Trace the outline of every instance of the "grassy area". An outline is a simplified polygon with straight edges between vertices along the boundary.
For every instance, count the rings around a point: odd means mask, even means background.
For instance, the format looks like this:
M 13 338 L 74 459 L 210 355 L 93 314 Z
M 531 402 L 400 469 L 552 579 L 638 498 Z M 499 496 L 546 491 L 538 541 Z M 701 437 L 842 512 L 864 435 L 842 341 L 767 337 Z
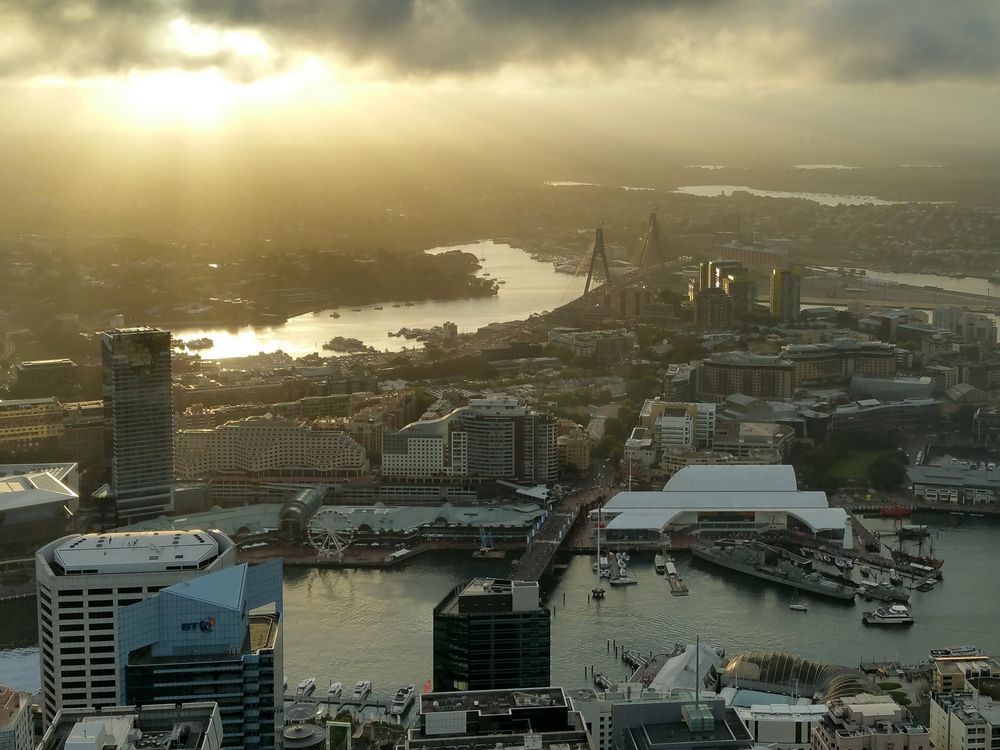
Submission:
M 866 484 L 868 468 L 884 451 L 872 450 L 865 451 L 850 451 L 835 461 L 830 468 L 830 474 L 839 484 L 846 485 Z

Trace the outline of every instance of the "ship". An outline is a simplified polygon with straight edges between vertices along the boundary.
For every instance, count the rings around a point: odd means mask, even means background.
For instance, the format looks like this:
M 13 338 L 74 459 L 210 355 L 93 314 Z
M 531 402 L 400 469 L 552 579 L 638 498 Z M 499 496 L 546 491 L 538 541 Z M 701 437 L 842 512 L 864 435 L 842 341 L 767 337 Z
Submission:
M 751 542 L 712 546 L 693 545 L 689 548 L 693 556 L 701 560 L 764 580 L 803 591 L 843 601 L 853 601 L 856 593 L 853 586 L 835 582 L 817 573 L 806 570 L 794 563 L 782 558 L 780 550 L 760 543 Z
M 904 626 L 912 625 L 915 621 L 906 606 L 898 604 L 894 604 L 887 608 L 877 608 L 872 611 L 864 611 L 862 618 L 865 625 Z
M 888 602 L 897 602 L 905 604 L 909 602 L 909 594 L 905 588 L 887 583 L 879 582 L 874 583 L 864 582 L 857 588 L 857 593 L 866 600 L 875 599 Z

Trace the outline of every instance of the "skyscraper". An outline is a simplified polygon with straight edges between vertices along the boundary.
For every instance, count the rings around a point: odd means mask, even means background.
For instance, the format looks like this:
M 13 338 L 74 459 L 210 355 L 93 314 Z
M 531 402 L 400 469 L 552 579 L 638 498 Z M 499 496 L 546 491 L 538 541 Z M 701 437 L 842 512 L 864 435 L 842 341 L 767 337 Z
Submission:
M 172 509 L 173 463 L 173 441 L 171 375 L 171 337 L 169 332 L 147 327 L 112 330 L 102 333 L 102 362 L 104 373 L 104 395 L 106 416 L 111 429 L 111 481 L 107 491 L 115 505 L 119 518 L 128 519 L 155 516 Z
M 540 604 L 538 583 L 476 577 L 468 585 L 456 587 L 434 610 L 433 638 L 434 691 L 482 690 L 540 687 L 550 684 L 550 611 Z
M 145 601 L 118 610 L 118 637 L 119 703 L 132 705 L 171 704 L 187 701 L 212 701 L 219 705 L 223 730 L 222 747 L 234 750 L 263 750 L 278 747 L 284 724 L 282 638 L 282 560 L 272 560 L 252 567 L 242 564 L 169 586 Z
M 801 279 L 797 270 L 784 270 L 776 268 L 772 270 L 770 282 L 770 311 L 771 317 L 783 323 L 792 323 L 797 321 L 799 317 L 801 289 Z
M 119 609 L 140 602 L 172 584 L 234 566 L 235 547 L 230 539 L 220 532 L 190 531 L 164 531 L 103 534 L 72 535 L 53 541 L 37 551 L 35 559 L 44 720 L 47 725 L 61 708 L 92 708 L 118 705 L 118 663 L 116 655 L 116 626 Z

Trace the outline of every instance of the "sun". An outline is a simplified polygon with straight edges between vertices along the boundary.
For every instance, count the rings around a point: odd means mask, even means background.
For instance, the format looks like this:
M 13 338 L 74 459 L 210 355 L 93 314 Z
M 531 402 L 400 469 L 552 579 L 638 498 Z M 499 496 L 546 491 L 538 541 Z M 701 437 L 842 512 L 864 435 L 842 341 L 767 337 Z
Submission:
M 198 128 L 210 128 L 221 124 L 226 114 L 239 98 L 238 85 L 227 81 L 218 71 L 210 70 L 193 72 L 168 70 L 131 75 L 123 83 L 121 89 L 122 104 L 126 115 L 140 125 L 180 125 Z

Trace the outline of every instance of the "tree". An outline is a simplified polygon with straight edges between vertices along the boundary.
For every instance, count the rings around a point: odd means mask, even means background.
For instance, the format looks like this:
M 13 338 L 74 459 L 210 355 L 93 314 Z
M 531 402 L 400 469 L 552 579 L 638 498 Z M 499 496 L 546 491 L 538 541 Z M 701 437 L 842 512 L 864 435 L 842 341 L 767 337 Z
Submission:
M 870 484 L 877 489 L 886 490 L 898 487 L 906 478 L 906 469 L 896 456 L 887 453 L 880 456 L 870 464 L 867 473 Z

